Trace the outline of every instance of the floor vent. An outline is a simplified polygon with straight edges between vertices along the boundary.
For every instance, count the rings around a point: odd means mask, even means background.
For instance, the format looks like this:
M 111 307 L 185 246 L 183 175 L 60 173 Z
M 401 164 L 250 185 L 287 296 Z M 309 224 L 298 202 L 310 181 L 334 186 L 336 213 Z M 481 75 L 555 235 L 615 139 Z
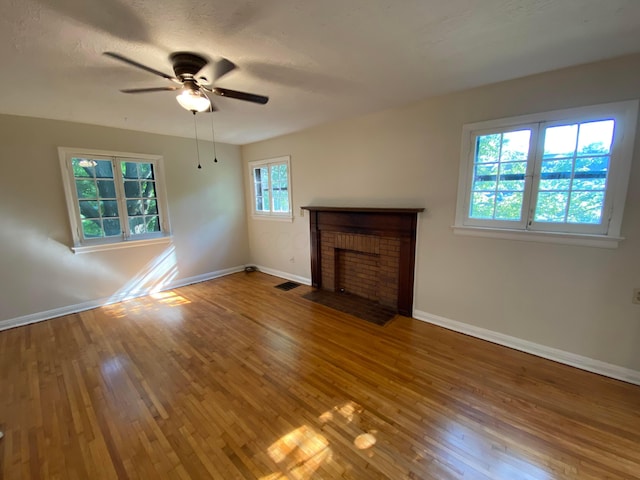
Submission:
M 300 286 L 300 284 L 295 282 L 288 281 L 281 284 L 275 286 L 275 288 L 277 288 L 281 290 L 287 291 L 291 290 Z

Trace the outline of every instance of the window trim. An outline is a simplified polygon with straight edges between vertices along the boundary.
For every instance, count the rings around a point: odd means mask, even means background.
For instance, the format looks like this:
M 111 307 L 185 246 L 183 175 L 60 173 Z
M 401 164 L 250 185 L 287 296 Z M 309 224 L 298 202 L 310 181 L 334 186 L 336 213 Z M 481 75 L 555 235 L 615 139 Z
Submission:
M 249 171 L 249 177 L 251 197 L 252 218 L 257 219 L 266 219 L 274 221 L 285 221 L 289 222 L 293 221 L 292 187 L 290 155 L 283 156 L 266 159 L 251 161 L 248 163 Z M 260 167 L 265 166 L 269 167 L 286 163 L 287 169 L 287 189 L 289 205 L 289 212 L 256 211 L 256 195 L 255 188 L 254 169 Z M 271 175 L 269 171 L 269 186 L 270 202 L 273 202 L 273 194 L 271 186 Z
M 170 243 L 172 237 L 169 219 L 168 204 L 164 176 L 163 156 L 158 155 L 69 147 L 58 147 L 58 152 L 68 215 L 70 223 L 73 244 L 70 248 L 76 254 L 143 246 L 155 244 Z M 79 202 L 73 179 L 73 170 L 71 166 L 71 158 L 79 156 L 89 156 L 98 159 L 124 161 L 128 160 L 139 161 L 146 161 L 154 164 L 154 172 L 156 192 L 156 199 L 158 206 L 161 227 L 161 231 L 156 233 L 150 233 L 133 237 L 125 237 L 123 233 L 120 237 L 98 238 L 84 238 L 81 233 Z M 116 189 L 119 203 L 124 198 L 123 187 L 116 182 Z
M 559 110 L 473 123 L 463 125 L 459 176 L 455 220 L 453 228 L 455 234 L 546 242 L 563 243 L 610 248 L 616 248 L 621 239 L 620 234 L 632 160 L 638 113 L 638 100 L 633 100 Z M 606 118 L 615 118 L 616 124 L 611 151 L 609 173 L 603 216 L 609 216 L 607 233 L 595 233 L 586 227 L 580 232 L 569 229 L 556 228 L 541 229 L 539 224 L 533 228 L 521 226 L 522 222 L 513 222 L 520 225 L 511 229 L 508 221 L 501 221 L 469 219 L 468 215 L 471 189 L 475 148 L 473 140 L 478 134 L 494 133 L 536 126 L 532 131 L 526 176 L 533 175 L 530 185 L 530 190 L 526 191 L 523 201 L 523 222 L 527 222 L 537 198 L 539 178 L 539 162 L 537 156 L 531 156 L 531 149 L 539 150 L 542 139 L 541 129 L 559 122 L 583 122 Z

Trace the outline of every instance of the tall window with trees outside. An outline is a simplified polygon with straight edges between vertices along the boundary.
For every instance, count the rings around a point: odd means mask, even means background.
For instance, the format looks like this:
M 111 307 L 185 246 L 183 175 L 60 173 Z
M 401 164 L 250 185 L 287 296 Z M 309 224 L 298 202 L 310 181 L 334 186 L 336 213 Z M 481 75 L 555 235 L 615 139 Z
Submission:
M 290 183 L 290 158 L 288 156 L 252 162 L 249 164 L 250 168 L 251 176 L 253 199 L 253 207 L 254 215 L 269 217 L 291 218 L 292 211 L 291 206 Z
M 62 149 L 61 156 L 68 204 L 72 221 L 72 227 L 76 247 L 91 244 L 110 244 L 115 242 L 148 239 L 168 234 L 168 223 L 165 200 L 159 184 L 159 160 L 155 158 L 134 158 L 102 155 L 79 152 L 73 152 Z
M 465 126 L 458 209 L 456 226 L 462 226 L 573 234 L 618 235 L 628 178 L 637 110 L 637 101 L 600 106 Z M 615 229 L 611 230 L 611 222 L 617 214 Z

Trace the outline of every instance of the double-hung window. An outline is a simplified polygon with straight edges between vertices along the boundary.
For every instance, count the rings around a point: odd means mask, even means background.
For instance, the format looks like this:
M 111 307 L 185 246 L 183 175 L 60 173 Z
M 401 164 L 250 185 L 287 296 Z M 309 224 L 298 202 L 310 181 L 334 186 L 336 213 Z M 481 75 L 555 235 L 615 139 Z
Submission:
M 619 236 L 631 162 L 638 109 L 638 101 L 630 101 L 464 125 L 455 229 L 456 233 L 581 244 L 586 245 L 616 247 Z
M 276 158 L 251 162 L 249 164 L 249 171 L 250 169 L 253 203 L 253 213 L 255 217 L 265 217 L 285 219 L 292 219 L 290 180 L 290 156 L 285 156 Z
M 156 156 L 64 148 L 60 147 L 59 153 L 74 245 L 73 250 L 77 253 L 168 241 L 169 225 L 162 173 L 161 157 Z

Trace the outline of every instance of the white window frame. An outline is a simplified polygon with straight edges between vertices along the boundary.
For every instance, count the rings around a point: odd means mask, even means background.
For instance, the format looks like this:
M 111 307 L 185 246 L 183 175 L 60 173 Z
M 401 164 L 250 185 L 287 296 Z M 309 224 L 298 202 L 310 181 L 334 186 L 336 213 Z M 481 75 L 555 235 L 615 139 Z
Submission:
M 71 249 L 75 254 L 117 249 L 163 243 L 170 243 L 171 235 L 166 189 L 164 181 L 163 156 L 156 155 L 66 147 L 59 147 L 58 151 L 67 206 L 73 242 Z M 152 163 L 154 167 L 155 189 L 161 231 L 134 236 L 130 236 L 127 220 L 123 233 L 119 237 L 99 238 L 85 238 L 82 229 L 79 202 L 75 185 L 75 179 L 71 160 L 80 157 L 87 157 L 98 160 L 109 160 L 114 162 L 114 166 L 121 161 L 136 161 L 148 163 Z M 127 214 L 122 176 L 120 169 L 114 167 L 114 178 L 117 198 L 122 217 L 126 220 Z
M 468 124 L 463 126 L 457 201 L 455 222 L 453 228 L 455 234 L 580 245 L 610 248 L 616 248 L 621 238 L 620 234 L 632 160 L 638 110 L 638 100 L 628 101 L 561 110 Z M 614 136 L 610 152 L 610 161 L 603 213 L 603 223 L 595 226 L 582 224 L 577 225 L 542 223 L 532 221 L 537 198 L 544 138 L 541 133 L 544 129 L 558 124 L 579 123 L 604 119 L 615 119 Z M 526 128 L 532 130 L 526 174 L 522 213 L 523 217 L 519 222 L 474 219 L 469 217 L 469 211 L 475 159 L 475 140 L 477 136 L 518 130 Z
M 290 155 L 248 162 L 249 172 L 249 177 L 252 205 L 252 217 L 259 219 L 266 219 L 286 221 L 293 221 L 292 189 Z M 287 166 L 287 188 L 289 208 L 289 212 L 273 212 L 273 203 L 274 199 L 271 184 L 271 175 L 270 171 L 271 167 L 284 164 Z M 270 208 L 270 211 L 256 211 L 256 195 L 255 188 L 254 169 L 267 166 L 269 169 L 269 180 L 268 184 Z

